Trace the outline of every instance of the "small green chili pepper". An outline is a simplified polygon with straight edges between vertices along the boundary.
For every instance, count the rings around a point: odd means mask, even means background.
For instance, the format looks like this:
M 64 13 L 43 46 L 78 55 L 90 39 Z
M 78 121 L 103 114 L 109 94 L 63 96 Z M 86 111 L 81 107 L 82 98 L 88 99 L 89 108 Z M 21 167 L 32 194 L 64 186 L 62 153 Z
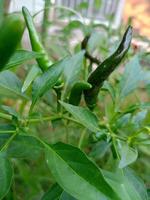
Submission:
M 17 46 L 21 40 L 24 30 L 24 22 L 21 15 L 17 14 L 11 14 L 7 16 L 6 16 L 2 23 L 0 27 L 0 70 L 2 70 L 12 55 L 15 51 L 17 47 Z
M 83 91 L 91 88 L 92 87 L 91 84 L 88 83 L 84 81 L 80 81 L 76 83 L 75 83 L 73 87 L 72 88 L 69 99 L 69 103 L 73 105 L 77 105 L 75 106 L 79 105 L 81 98 L 82 93 Z
M 100 64 L 96 69 L 96 70 L 91 73 L 88 79 L 88 81 L 92 86 L 92 88 L 84 91 L 84 95 L 87 106 L 91 109 L 93 109 L 94 108 L 96 104 L 97 98 L 99 91 L 102 86 L 104 82 L 115 69 L 122 60 L 128 51 L 128 49 L 129 49 L 132 37 L 132 28 L 133 27 L 129 26 L 124 34 L 123 38 L 119 46 L 115 52 L 109 57 Z
M 26 25 L 28 29 L 30 39 L 32 47 L 32 50 L 36 52 L 42 53 L 44 55 L 40 58 L 38 58 L 36 59 L 39 66 L 42 70 L 43 71 L 47 70 L 48 68 L 52 63 L 49 59 L 47 54 L 40 40 L 37 32 L 34 25 L 33 19 L 30 13 L 26 7 L 23 7 L 22 10 L 26 24 Z

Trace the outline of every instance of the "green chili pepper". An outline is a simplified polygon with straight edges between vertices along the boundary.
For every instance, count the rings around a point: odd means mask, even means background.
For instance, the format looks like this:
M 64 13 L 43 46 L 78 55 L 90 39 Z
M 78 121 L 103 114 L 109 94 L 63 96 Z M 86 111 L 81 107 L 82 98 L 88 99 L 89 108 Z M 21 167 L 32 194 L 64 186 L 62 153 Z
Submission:
M 69 99 L 69 103 L 73 105 L 77 105 L 75 106 L 79 105 L 81 98 L 82 93 L 83 91 L 91 88 L 92 87 L 91 84 L 88 83 L 84 81 L 80 81 L 76 83 L 75 83 L 73 87 L 72 88 Z
M 132 28 L 133 27 L 129 26 L 124 34 L 123 38 L 119 46 L 115 52 L 109 57 L 100 64 L 96 69 L 96 70 L 91 73 L 88 79 L 88 81 L 92 86 L 92 88 L 84 91 L 84 95 L 87 106 L 91 109 L 93 109 L 94 108 L 96 104 L 97 98 L 99 91 L 103 84 L 103 83 L 116 68 L 118 65 L 122 60 L 128 51 L 128 49 L 129 49 L 132 37 Z
M 21 40 L 24 30 L 24 22 L 21 15 L 17 14 L 11 14 L 7 16 L 6 16 L 2 23 L 0 27 L 0 70 L 2 70 L 9 59 L 15 51 L 17 47 L 17 46 Z
M 26 7 L 23 7 L 22 10 L 26 24 L 26 25 L 28 29 L 30 39 L 32 47 L 32 50 L 43 54 L 44 55 L 40 58 L 38 58 L 36 59 L 39 66 L 42 70 L 43 71 L 47 70 L 50 65 L 52 64 L 48 57 L 48 56 L 40 40 L 37 32 L 34 25 L 33 19 L 30 13 Z

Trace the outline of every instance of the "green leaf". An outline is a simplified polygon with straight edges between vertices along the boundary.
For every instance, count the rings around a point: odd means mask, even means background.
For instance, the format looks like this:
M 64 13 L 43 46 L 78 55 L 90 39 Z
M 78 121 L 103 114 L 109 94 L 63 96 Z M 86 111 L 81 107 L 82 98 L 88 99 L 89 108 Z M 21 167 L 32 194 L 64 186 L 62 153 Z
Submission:
M 50 190 L 47 191 L 44 195 L 41 200 L 58 200 L 63 191 L 63 190 L 58 184 L 54 184 L 50 189 Z
M 60 200 L 78 200 L 76 199 L 64 191 L 63 191 L 59 199 Z
M 147 122 L 145 121 L 147 117 L 148 115 L 149 117 L 148 109 L 142 109 L 138 112 L 136 112 L 136 114 L 132 117 L 131 121 L 132 125 L 133 123 L 134 125 L 137 130 L 143 127 L 143 125 L 147 125 L 143 122 Z M 149 122 L 148 123 L 149 125 Z
M 97 142 L 93 145 L 90 154 L 89 152 L 89 156 L 95 158 L 95 159 L 99 159 L 103 157 L 110 147 L 110 143 L 103 140 L 102 140 L 98 142 Z
M 99 131 L 98 120 L 95 114 L 94 114 L 89 110 L 86 108 L 81 107 L 77 106 L 74 106 L 70 104 L 65 103 L 61 101 L 60 100 L 61 105 L 70 113 L 72 114 L 75 119 L 79 121 L 79 123 L 80 123 L 85 127 L 92 131 L 92 132 L 96 132 L 97 133 Z
M 107 81 L 105 81 L 103 86 L 102 89 L 108 91 L 111 96 L 111 97 L 113 101 L 114 103 L 115 101 L 116 96 L 115 91 L 112 85 L 110 85 L 112 84 Z
M 16 128 L 14 125 L 10 124 L 0 124 L 0 134 L 3 133 L 1 134 L 5 133 L 9 133 L 12 132 L 10 133 L 15 132 Z M 0 148 L 3 143 L 0 139 Z
M 15 117 L 15 118 L 19 118 L 19 115 L 18 114 L 12 107 L 3 105 L 1 107 L 0 105 L 0 109 L 1 109 L 11 115 Z
M 13 173 L 12 167 L 10 161 L 6 158 L 4 157 L 2 153 L 0 153 L 0 199 L 3 199 L 4 197 L 7 193 L 8 192 L 11 185 Z
M 26 77 L 22 87 L 22 92 L 25 92 L 31 84 L 35 79 L 40 72 L 40 71 L 39 67 L 35 66 L 33 66 Z
M 138 153 L 137 149 L 135 149 L 132 147 L 128 146 L 128 144 L 125 144 L 121 145 L 120 153 L 121 159 L 119 163 L 119 168 L 123 168 L 127 166 L 135 161 L 136 161 L 137 157 L 138 157 Z
M 21 89 L 22 85 L 20 80 L 15 74 L 10 71 L 7 70 L 0 73 L 0 95 L 12 98 L 18 98 L 16 97 L 22 98 L 26 98 L 27 100 L 27 96 L 25 96 L 21 91 Z
M 120 94 L 119 96 L 122 101 L 128 94 L 129 94 L 138 87 L 139 87 L 139 85 L 143 79 L 143 72 L 141 66 L 139 62 L 139 58 L 137 55 L 133 57 L 129 63 L 128 62 L 125 68 L 125 71 L 123 75 L 119 85 L 120 89 Z
M 38 157 L 41 153 L 43 149 L 43 147 L 42 145 L 35 137 L 31 136 L 21 135 L 17 135 L 12 141 L 6 151 L 6 155 L 9 157 L 16 158 L 20 158 L 33 159 Z M 6 142 L 11 136 L 11 134 L 2 134 L 1 132 L 0 137 L 0 147 L 4 145 Z
M 146 187 L 142 179 L 139 177 L 137 175 L 133 170 L 129 168 L 125 168 L 124 171 L 125 176 L 127 177 L 128 181 L 130 181 L 130 182 L 133 186 L 141 198 L 143 200 L 147 200 L 148 196 L 147 192 Z
M 79 149 L 70 145 L 65 144 L 61 143 L 57 143 L 57 144 L 50 146 L 49 146 L 45 144 L 46 150 L 46 157 L 47 163 L 55 179 L 58 183 L 64 190 L 75 198 L 79 200 L 119 200 L 118 196 L 116 195 L 112 189 L 107 183 L 104 179 L 100 169 L 91 161 L 90 161 L 84 153 Z
M 33 51 L 21 50 L 17 50 L 14 54 L 10 59 L 9 62 L 5 65 L 5 69 L 9 69 L 17 66 L 22 64 L 27 61 L 37 58 L 41 58 L 39 57 L 44 56 L 40 53 L 34 52 Z
M 102 34 L 99 32 L 95 32 L 95 30 L 91 35 L 88 42 L 88 51 L 89 53 L 93 53 L 94 52 L 96 48 L 100 47 L 102 35 L 101 37 Z
M 104 176 L 107 181 L 118 195 L 119 196 L 121 200 L 148 200 L 147 195 L 146 189 L 143 183 L 140 179 L 140 178 L 135 175 L 135 173 L 127 168 L 126 168 L 122 170 L 117 170 L 117 172 L 115 173 L 103 171 Z
M 41 200 L 76 200 L 76 199 L 64 191 L 63 190 L 57 183 L 53 185 L 44 195 Z
M 65 66 L 66 66 L 64 70 L 64 75 L 66 82 L 66 87 L 68 87 L 68 84 L 70 88 L 74 83 L 74 81 L 78 78 L 80 71 L 81 73 L 82 66 L 84 55 L 84 53 L 86 52 L 82 51 L 78 53 L 69 58 L 68 58 L 67 62 Z
M 43 96 L 46 92 L 54 86 L 59 78 L 63 70 L 65 63 L 66 59 L 63 60 L 58 62 L 52 65 L 48 70 L 44 72 L 41 76 L 37 77 L 33 83 L 32 98 L 32 107 L 31 105 L 32 109 L 38 99 Z

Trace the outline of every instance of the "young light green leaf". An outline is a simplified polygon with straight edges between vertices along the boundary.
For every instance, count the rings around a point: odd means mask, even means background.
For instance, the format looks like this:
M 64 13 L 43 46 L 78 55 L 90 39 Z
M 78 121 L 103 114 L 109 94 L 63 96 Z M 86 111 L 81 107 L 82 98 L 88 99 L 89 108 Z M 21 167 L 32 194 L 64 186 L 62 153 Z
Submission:
M 55 179 L 58 183 L 64 190 L 75 198 L 79 200 L 118 200 L 120 199 L 104 179 L 100 169 L 91 161 L 90 161 L 84 153 L 79 149 L 70 145 L 61 143 L 58 143 L 49 147 L 46 143 L 45 145 L 46 149 L 46 157 L 47 163 Z
M 122 100 L 129 94 L 138 87 L 139 87 L 139 85 L 143 79 L 143 71 L 139 62 L 139 58 L 137 55 L 133 57 L 129 63 L 128 62 L 125 68 L 125 71 L 123 75 L 119 85 L 120 89 L 120 96 L 119 94 L 120 100 Z
M 132 147 L 128 146 L 128 144 L 122 144 L 120 149 L 120 153 L 121 159 L 119 163 L 119 168 L 123 168 L 134 162 L 137 158 L 138 157 L 138 153 L 137 149 L 135 149 Z
M 121 200 L 148 200 L 147 195 L 146 189 L 143 183 L 135 174 L 135 173 L 127 168 L 122 169 L 124 170 L 120 170 L 118 169 L 116 173 L 108 172 L 107 172 L 103 170 L 103 174 L 106 180 L 118 195 L 119 196 Z
M 8 63 L 5 65 L 5 69 L 9 69 L 15 67 L 24 63 L 28 61 L 36 58 L 39 58 L 44 55 L 41 54 L 36 52 L 24 50 L 17 50 L 14 54 L 10 59 Z
M 25 92 L 31 84 L 35 79 L 40 72 L 40 71 L 39 67 L 38 67 L 34 65 L 29 72 L 28 75 L 27 75 L 22 87 L 22 92 Z
M 8 192 L 11 185 L 13 174 L 12 166 L 11 165 L 10 161 L 6 158 L 4 156 L 1 152 L 0 154 L 0 199 L 3 199 L 4 197 L 7 193 Z
M 24 95 L 21 91 L 21 89 L 22 85 L 20 80 L 15 74 L 10 71 L 7 70 L 0 73 L 0 95 L 6 96 L 12 98 L 21 97 L 19 98 L 24 98 L 28 99 L 27 96 Z
M 44 195 L 41 200 L 59 200 L 59 198 L 61 195 L 63 191 L 63 190 L 58 184 L 54 184 L 50 189 L 50 190 L 47 191 Z
M 32 98 L 32 105 L 31 107 L 32 109 L 38 99 L 43 96 L 46 92 L 54 86 L 59 78 L 63 70 L 66 60 L 65 58 L 64 60 L 62 60 L 52 65 L 48 70 L 44 72 L 41 76 L 37 77 L 33 83 Z
M 93 132 L 97 133 L 99 131 L 98 120 L 95 114 L 94 114 L 89 110 L 86 108 L 81 107 L 77 106 L 74 106 L 70 104 L 65 103 L 61 101 L 60 100 L 60 104 L 71 114 L 72 114 L 75 119 L 79 121 L 79 123 L 80 123 L 87 128 Z

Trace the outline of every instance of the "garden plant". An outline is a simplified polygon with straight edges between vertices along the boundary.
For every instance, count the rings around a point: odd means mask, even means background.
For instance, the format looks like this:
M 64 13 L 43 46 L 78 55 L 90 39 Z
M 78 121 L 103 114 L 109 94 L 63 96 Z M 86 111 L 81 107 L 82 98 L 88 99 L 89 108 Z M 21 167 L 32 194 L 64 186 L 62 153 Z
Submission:
M 0 199 L 9 200 L 31 200 L 35 199 L 48 200 L 150 200 L 150 172 L 149 158 L 150 132 L 150 72 L 149 67 L 150 61 L 149 52 L 137 50 L 132 44 L 132 39 L 134 32 L 131 24 L 126 25 L 126 28 L 122 27 L 116 31 L 103 25 L 85 24 L 81 21 L 71 20 L 56 34 L 50 35 L 47 27 L 52 26 L 54 22 L 46 22 L 49 5 L 44 11 L 44 18 L 42 26 L 42 34 L 38 33 L 35 23 L 36 15 L 32 16 L 27 8 L 23 6 L 22 13 L 4 14 L 0 21 Z M 70 38 L 76 34 L 75 29 L 81 30 L 83 37 L 75 46 L 70 46 Z M 24 31 L 28 35 L 27 39 L 33 50 L 22 47 Z M 62 11 L 61 17 L 66 16 Z M 69 14 L 73 12 L 67 10 Z

